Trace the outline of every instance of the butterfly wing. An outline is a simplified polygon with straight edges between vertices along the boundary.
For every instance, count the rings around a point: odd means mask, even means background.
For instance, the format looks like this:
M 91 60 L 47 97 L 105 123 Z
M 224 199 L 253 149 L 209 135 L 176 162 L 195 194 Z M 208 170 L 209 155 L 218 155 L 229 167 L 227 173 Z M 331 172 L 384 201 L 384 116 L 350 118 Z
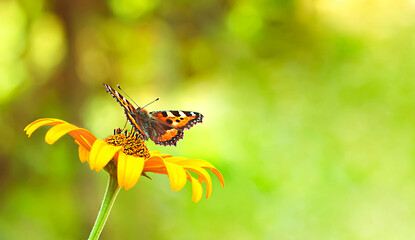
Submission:
M 157 120 L 167 125 L 177 129 L 184 130 L 191 128 L 193 126 L 198 123 L 201 123 L 203 119 L 203 115 L 199 113 L 190 111 L 156 111 L 154 112 L 150 112 L 151 115 Z
M 150 135 L 150 139 L 156 143 L 154 144 L 167 146 L 170 145 L 176 146 L 177 141 L 178 141 L 183 138 L 183 130 L 178 129 L 174 128 L 156 120 L 155 120 L 152 125 L 151 131 L 149 135 Z
M 163 145 L 176 145 L 177 141 L 183 138 L 183 131 L 190 128 L 196 124 L 201 123 L 203 119 L 203 115 L 199 113 L 195 112 L 187 111 L 156 111 L 154 112 L 150 112 L 150 115 L 154 118 L 153 127 L 155 132 L 151 138 L 156 144 Z
M 148 140 L 148 136 L 146 135 L 142 129 L 142 123 L 136 120 L 135 116 L 137 115 L 136 112 L 137 111 L 131 103 L 124 97 L 110 86 L 104 83 L 104 85 L 106 88 L 107 92 L 111 94 L 124 109 L 125 114 L 127 118 L 127 119 L 133 127 L 137 130 L 140 135 L 144 140 Z

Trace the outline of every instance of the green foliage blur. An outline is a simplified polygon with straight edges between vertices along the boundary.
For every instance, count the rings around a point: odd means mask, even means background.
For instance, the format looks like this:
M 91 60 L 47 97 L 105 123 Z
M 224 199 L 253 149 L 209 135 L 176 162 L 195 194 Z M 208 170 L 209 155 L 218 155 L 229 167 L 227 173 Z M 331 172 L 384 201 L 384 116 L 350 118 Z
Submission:
M 221 188 L 217 179 L 213 179 L 213 193 L 209 200 L 203 199 L 197 204 L 191 203 L 191 187 L 189 183 L 179 192 L 171 191 L 167 176 L 152 174 L 153 181 L 142 177 L 133 189 L 121 191 L 100 239 L 270 239 L 293 240 L 349 239 L 406 240 L 415 238 L 415 1 L 405 0 L 296 1 L 276 0 L 247 1 L 203 0 L 199 1 L 127 0 L 88 1 L 36 0 L 1 0 L 0 5 L 0 174 L 0 239 L 86 239 L 97 215 L 106 185 L 107 173 L 90 171 L 87 164 L 81 164 L 73 139 L 66 135 L 51 147 L 43 141 L 47 126 L 37 130 L 29 140 L 23 132 L 25 126 L 36 119 L 48 117 L 58 118 L 88 129 L 102 139 L 126 123 L 123 111 L 111 96 L 106 93 L 102 83 L 119 84 L 141 106 L 160 96 L 160 101 L 149 106 L 148 110 L 192 110 L 205 114 L 204 122 L 187 131 L 177 147 L 163 147 L 148 143 L 150 149 L 185 157 L 205 159 L 214 164 L 224 175 L 226 186 Z

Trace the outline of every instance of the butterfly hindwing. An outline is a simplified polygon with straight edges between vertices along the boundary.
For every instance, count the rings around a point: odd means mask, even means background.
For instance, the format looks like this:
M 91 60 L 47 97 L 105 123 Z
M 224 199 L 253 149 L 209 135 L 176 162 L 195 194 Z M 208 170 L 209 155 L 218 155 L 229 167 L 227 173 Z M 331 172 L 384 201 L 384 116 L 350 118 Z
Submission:
M 148 140 L 147 136 L 143 131 L 141 127 L 134 116 L 135 116 L 135 112 L 136 110 L 132 104 L 124 97 L 110 86 L 104 83 L 104 85 L 106 88 L 108 93 L 110 93 L 120 104 L 124 109 L 127 119 L 134 128 L 138 131 L 140 135 L 143 139 Z
M 178 141 L 183 138 L 183 130 L 178 129 L 165 125 L 166 130 L 162 131 L 160 131 L 157 135 L 155 139 L 151 139 L 155 142 L 155 144 L 167 146 L 168 145 L 172 145 L 176 146 L 177 141 Z

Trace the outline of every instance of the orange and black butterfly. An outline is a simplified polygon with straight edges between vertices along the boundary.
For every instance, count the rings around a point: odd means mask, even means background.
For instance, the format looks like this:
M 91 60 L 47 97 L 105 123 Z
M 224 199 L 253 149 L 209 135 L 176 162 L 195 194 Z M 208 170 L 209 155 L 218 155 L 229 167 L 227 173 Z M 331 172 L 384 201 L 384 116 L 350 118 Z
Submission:
M 142 139 L 146 140 L 150 139 L 159 145 L 172 145 L 176 146 L 177 141 L 183 138 L 183 131 L 190 128 L 196 124 L 202 122 L 203 115 L 199 113 L 190 111 L 158 111 L 148 112 L 143 108 L 138 107 L 136 108 L 124 97 L 110 86 L 104 83 L 108 93 L 110 93 L 120 104 L 124 109 L 128 121 L 140 135 Z

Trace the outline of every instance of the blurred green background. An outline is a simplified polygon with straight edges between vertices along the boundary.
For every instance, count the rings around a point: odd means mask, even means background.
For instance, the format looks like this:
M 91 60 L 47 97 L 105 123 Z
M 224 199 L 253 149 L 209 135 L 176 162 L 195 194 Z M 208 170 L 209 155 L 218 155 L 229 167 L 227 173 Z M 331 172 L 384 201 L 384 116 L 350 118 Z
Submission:
M 90 171 L 88 165 L 80 163 L 74 140 L 67 136 L 50 146 L 43 142 L 47 127 L 41 128 L 28 140 L 22 129 L 33 120 L 46 117 L 59 118 L 88 129 L 102 139 L 126 122 L 122 109 L 105 90 L 101 83 L 120 84 L 141 107 L 157 97 L 161 100 L 147 108 L 151 110 L 192 110 L 205 114 L 204 122 L 187 131 L 177 147 L 163 147 L 148 143 L 149 149 L 191 158 L 201 158 L 211 162 L 224 174 L 226 185 L 223 189 L 214 178 L 212 198 L 192 203 L 190 183 L 180 192 L 171 191 L 167 176 L 152 175 L 153 181 L 143 178 L 129 191 L 121 191 L 100 239 L 268 239 L 296 240 L 325 239 L 415 239 L 415 1 L 358 0 L 342 1 L 269 0 L 249 1 L 203 0 L 199 1 L 127 0 L 88 1 L 30 0 L 11 1 L 1 0 L 0 5 L 0 222 L 0 239 L 86 239 L 97 215 L 107 180 L 107 173 Z

